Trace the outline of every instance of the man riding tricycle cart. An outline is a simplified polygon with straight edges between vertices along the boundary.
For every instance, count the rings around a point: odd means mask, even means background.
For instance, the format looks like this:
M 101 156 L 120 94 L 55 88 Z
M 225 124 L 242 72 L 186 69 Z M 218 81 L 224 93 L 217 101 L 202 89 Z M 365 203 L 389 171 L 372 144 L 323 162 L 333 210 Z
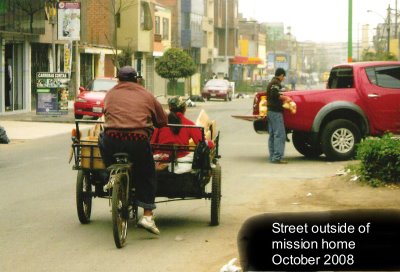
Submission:
M 131 163 L 129 153 L 114 153 L 115 163 L 106 169 L 99 148 L 98 137 L 102 130 L 102 121 L 84 120 L 75 120 L 76 126 L 72 138 L 72 146 L 74 159 L 73 169 L 78 171 L 76 186 L 76 204 L 79 221 L 83 224 L 89 223 L 91 218 L 92 200 L 97 197 L 109 199 L 112 215 L 114 241 L 118 248 L 124 247 L 126 241 L 129 219 L 138 224 L 138 207 L 135 201 L 135 181 L 132 174 L 136 166 Z M 180 125 L 184 127 L 201 130 L 202 139 L 197 145 L 161 144 L 151 144 L 154 153 L 169 153 L 168 159 L 162 156 L 154 156 L 157 167 L 157 178 L 156 203 L 180 200 L 201 199 L 209 199 L 211 203 L 211 226 L 219 225 L 220 219 L 221 181 L 221 167 L 219 163 L 219 132 L 213 131 L 216 126 L 190 126 Z M 82 137 L 81 123 L 95 124 L 95 129 L 90 131 L 89 136 Z M 177 154 L 180 152 L 193 153 L 193 160 L 189 162 L 179 162 Z M 176 173 L 175 169 L 181 163 L 191 164 L 190 170 L 183 173 Z M 209 149 L 206 143 L 206 134 L 214 143 L 214 147 Z

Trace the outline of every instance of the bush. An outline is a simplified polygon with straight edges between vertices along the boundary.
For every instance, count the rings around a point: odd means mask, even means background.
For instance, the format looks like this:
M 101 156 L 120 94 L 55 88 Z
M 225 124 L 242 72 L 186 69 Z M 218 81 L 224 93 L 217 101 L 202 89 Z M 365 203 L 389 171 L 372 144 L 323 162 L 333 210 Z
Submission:
M 379 181 L 387 183 L 400 182 L 400 140 L 393 138 L 391 134 L 386 134 L 381 138 L 367 138 L 360 143 L 357 150 L 357 159 L 361 160 L 361 164 L 359 171 L 361 178 L 372 185 L 376 185 Z
M 249 81 L 237 80 L 239 81 L 235 81 L 235 92 L 246 93 L 252 93 L 262 91 L 266 91 L 267 83 L 266 81 Z

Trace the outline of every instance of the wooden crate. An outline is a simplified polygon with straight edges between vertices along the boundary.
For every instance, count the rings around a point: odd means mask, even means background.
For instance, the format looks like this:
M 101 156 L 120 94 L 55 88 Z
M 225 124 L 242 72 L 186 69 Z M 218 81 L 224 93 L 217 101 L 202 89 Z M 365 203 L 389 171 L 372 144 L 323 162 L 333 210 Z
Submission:
M 81 161 L 81 167 L 83 168 L 96 169 L 105 169 L 105 166 L 101 156 L 100 151 L 98 145 L 98 138 L 89 136 L 81 139 L 80 144 L 81 142 L 81 155 L 80 153 Z

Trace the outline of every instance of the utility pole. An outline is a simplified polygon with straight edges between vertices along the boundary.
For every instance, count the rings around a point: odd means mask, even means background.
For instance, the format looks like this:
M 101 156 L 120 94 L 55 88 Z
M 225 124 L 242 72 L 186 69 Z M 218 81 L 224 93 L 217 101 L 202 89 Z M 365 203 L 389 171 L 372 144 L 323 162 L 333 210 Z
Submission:
M 225 59 L 226 65 L 228 65 L 227 63 L 228 47 L 228 16 L 228 0 L 225 0 Z
M 398 11 L 397 0 L 395 2 L 395 37 L 397 40 L 397 50 L 398 60 L 400 60 L 400 36 L 398 30 Z
M 352 0 L 348 0 L 348 62 L 351 63 L 352 61 Z
M 389 55 L 390 51 L 390 31 L 391 17 L 391 13 L 390 4 L 388 5 L 387 14 L 387 52 Z
M 399 37 L 399 33 L 396 31 L 398 31 L 397 26 L 398 28 L 397 21 L 397 0 L 396 0 L 394 8 L 394 36 L 397 40 Z

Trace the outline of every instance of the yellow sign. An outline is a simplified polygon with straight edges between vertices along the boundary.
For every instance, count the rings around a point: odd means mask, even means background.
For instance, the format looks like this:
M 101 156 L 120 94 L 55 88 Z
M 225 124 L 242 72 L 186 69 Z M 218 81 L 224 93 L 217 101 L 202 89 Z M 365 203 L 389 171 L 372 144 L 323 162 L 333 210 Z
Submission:
M 72 43 L 67 43 L 69 44 L 64 44 L 64 72 L 67 73 L 71 73 L 72 55 Z
M 287 60 L 286 61 L 286 56 L 282 55 L 277 55 L 276 58 L 276 62 L 286 62 Z

